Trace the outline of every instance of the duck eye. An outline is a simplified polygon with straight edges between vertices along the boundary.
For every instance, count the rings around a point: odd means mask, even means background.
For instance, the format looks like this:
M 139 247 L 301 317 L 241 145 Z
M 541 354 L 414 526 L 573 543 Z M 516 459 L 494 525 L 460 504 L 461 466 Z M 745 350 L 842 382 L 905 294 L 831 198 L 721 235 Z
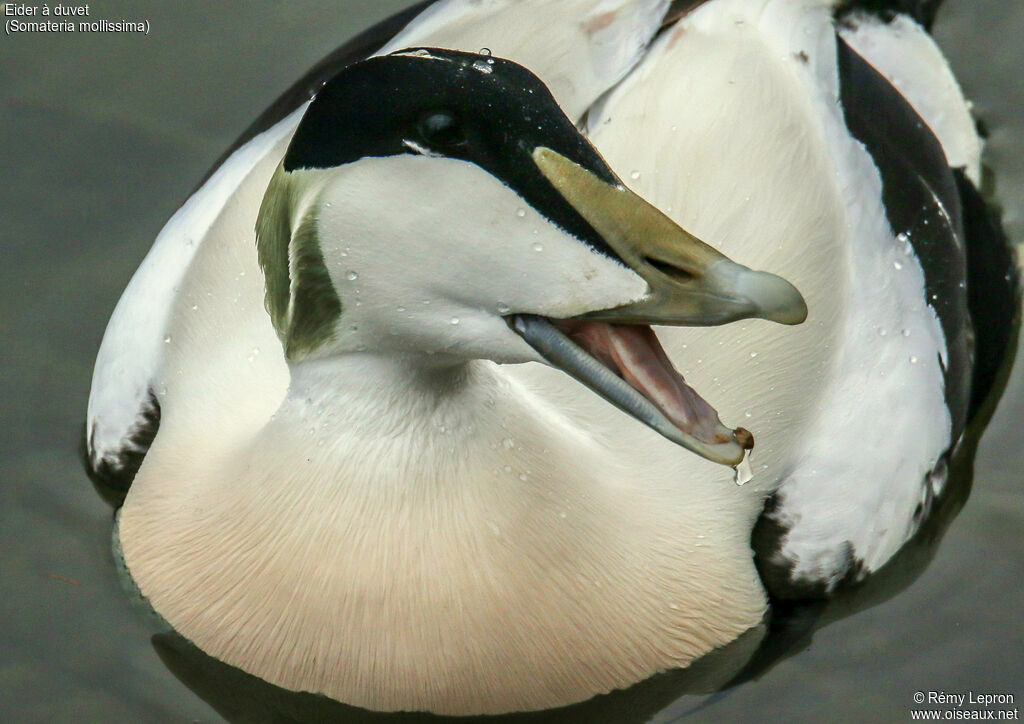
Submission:
M 453 115 L 446 112 L 433 112 L 422 117 L 418 122 L 416 127 L 420 137 L 432 147 L 443 149 L 458 147 L 466 143 L 466 137 L 463 128 Z

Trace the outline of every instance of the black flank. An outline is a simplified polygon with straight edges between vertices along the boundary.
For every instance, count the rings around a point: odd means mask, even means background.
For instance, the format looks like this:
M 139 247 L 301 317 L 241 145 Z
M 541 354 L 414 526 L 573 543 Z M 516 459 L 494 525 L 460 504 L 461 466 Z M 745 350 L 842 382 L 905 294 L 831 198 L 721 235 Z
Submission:
M 840 19 L 851 12 L 858 11 L 868 12 L 877 15 L 887 22 L 898 14 L 908 15 L 924 27 L 930 30 L 940 6 L 943 0 L 845 0 L 836 7 L 835 16 Z
M 967 239 L 968 303 L 975 330 L 975 355 L 969 416 L 972 420 L 989 395 L 1010 348 L 1016 318 L 1019 314 L 1021 305 L 1021 293 L 1016 254 L 1007 239 L 997 211 L 988 205 L 975 187 L 961 170 L 956 170 L 954 174 L 962 201 L 965 234 Z
M 160 404 L 154 393 L 150 390 L 146 401 L 140 411 L 139 416 L 129 436 L 122 443 L 122 447 L 114 457 L 102 457 L 94 461 L 90 452 L 94 448 L 89 430 L 84 430 L 80 447 L 80 453 L 85 471 L 99 494 L 108 503 L 117 509 L 121 506 L 134 479 L 159 429 L 161 414 Z

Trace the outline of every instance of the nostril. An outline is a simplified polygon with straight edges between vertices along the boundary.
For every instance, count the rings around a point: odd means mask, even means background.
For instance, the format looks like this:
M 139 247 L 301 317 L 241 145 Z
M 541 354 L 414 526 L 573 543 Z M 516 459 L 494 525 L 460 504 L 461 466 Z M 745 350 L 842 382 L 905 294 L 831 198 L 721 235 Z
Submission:
M 688 271 L 672 264 L 650 257 L 646 257 L 645 262 L 652 267 L 661 273 L 677 281 L 683 282 L 695 280 L 696 276 Z

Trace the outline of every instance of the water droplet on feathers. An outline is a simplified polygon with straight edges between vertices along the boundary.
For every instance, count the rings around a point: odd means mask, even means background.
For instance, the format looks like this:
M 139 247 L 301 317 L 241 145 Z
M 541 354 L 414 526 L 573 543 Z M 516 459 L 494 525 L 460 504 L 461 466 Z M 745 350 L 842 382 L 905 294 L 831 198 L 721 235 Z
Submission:
M 744 458 L 734 468 L 734 481 L 736 485 L 741 486 L 745 485 L 753 478 L 753 474 L 748 456 L 744 454 Z

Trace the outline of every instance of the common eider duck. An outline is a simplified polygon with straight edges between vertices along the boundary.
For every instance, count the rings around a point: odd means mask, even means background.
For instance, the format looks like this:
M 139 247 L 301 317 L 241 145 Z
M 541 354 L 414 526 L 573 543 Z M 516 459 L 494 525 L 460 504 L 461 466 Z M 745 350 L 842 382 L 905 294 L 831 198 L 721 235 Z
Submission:
M 981 141 L 958 85 L 925 29 L 933 3 L 814 0 L 444 0 L 422 3 L 365 33 L 318 65 L 249 130 L 165 226 L 114 311 L 97 359 L 86 426 L 86 461 L 93 478 L 118 505 L 116 553 L 141 597 L 167 625 L 210 655 L 273 684 L 378 711 L 490 714 L 565 706 L 689 664 L 760 624 L 771 601 L 830 595 L 881 569 L 919 529 L 945 485 L 945 465 L 1008 343 L 1009 331 L 984 325 L 1011 317 L 1016 279 L 991 270 L 997 234 L 978 220 Z M 983 303 L 969 285 L 988 274 L 1003 281 Z

